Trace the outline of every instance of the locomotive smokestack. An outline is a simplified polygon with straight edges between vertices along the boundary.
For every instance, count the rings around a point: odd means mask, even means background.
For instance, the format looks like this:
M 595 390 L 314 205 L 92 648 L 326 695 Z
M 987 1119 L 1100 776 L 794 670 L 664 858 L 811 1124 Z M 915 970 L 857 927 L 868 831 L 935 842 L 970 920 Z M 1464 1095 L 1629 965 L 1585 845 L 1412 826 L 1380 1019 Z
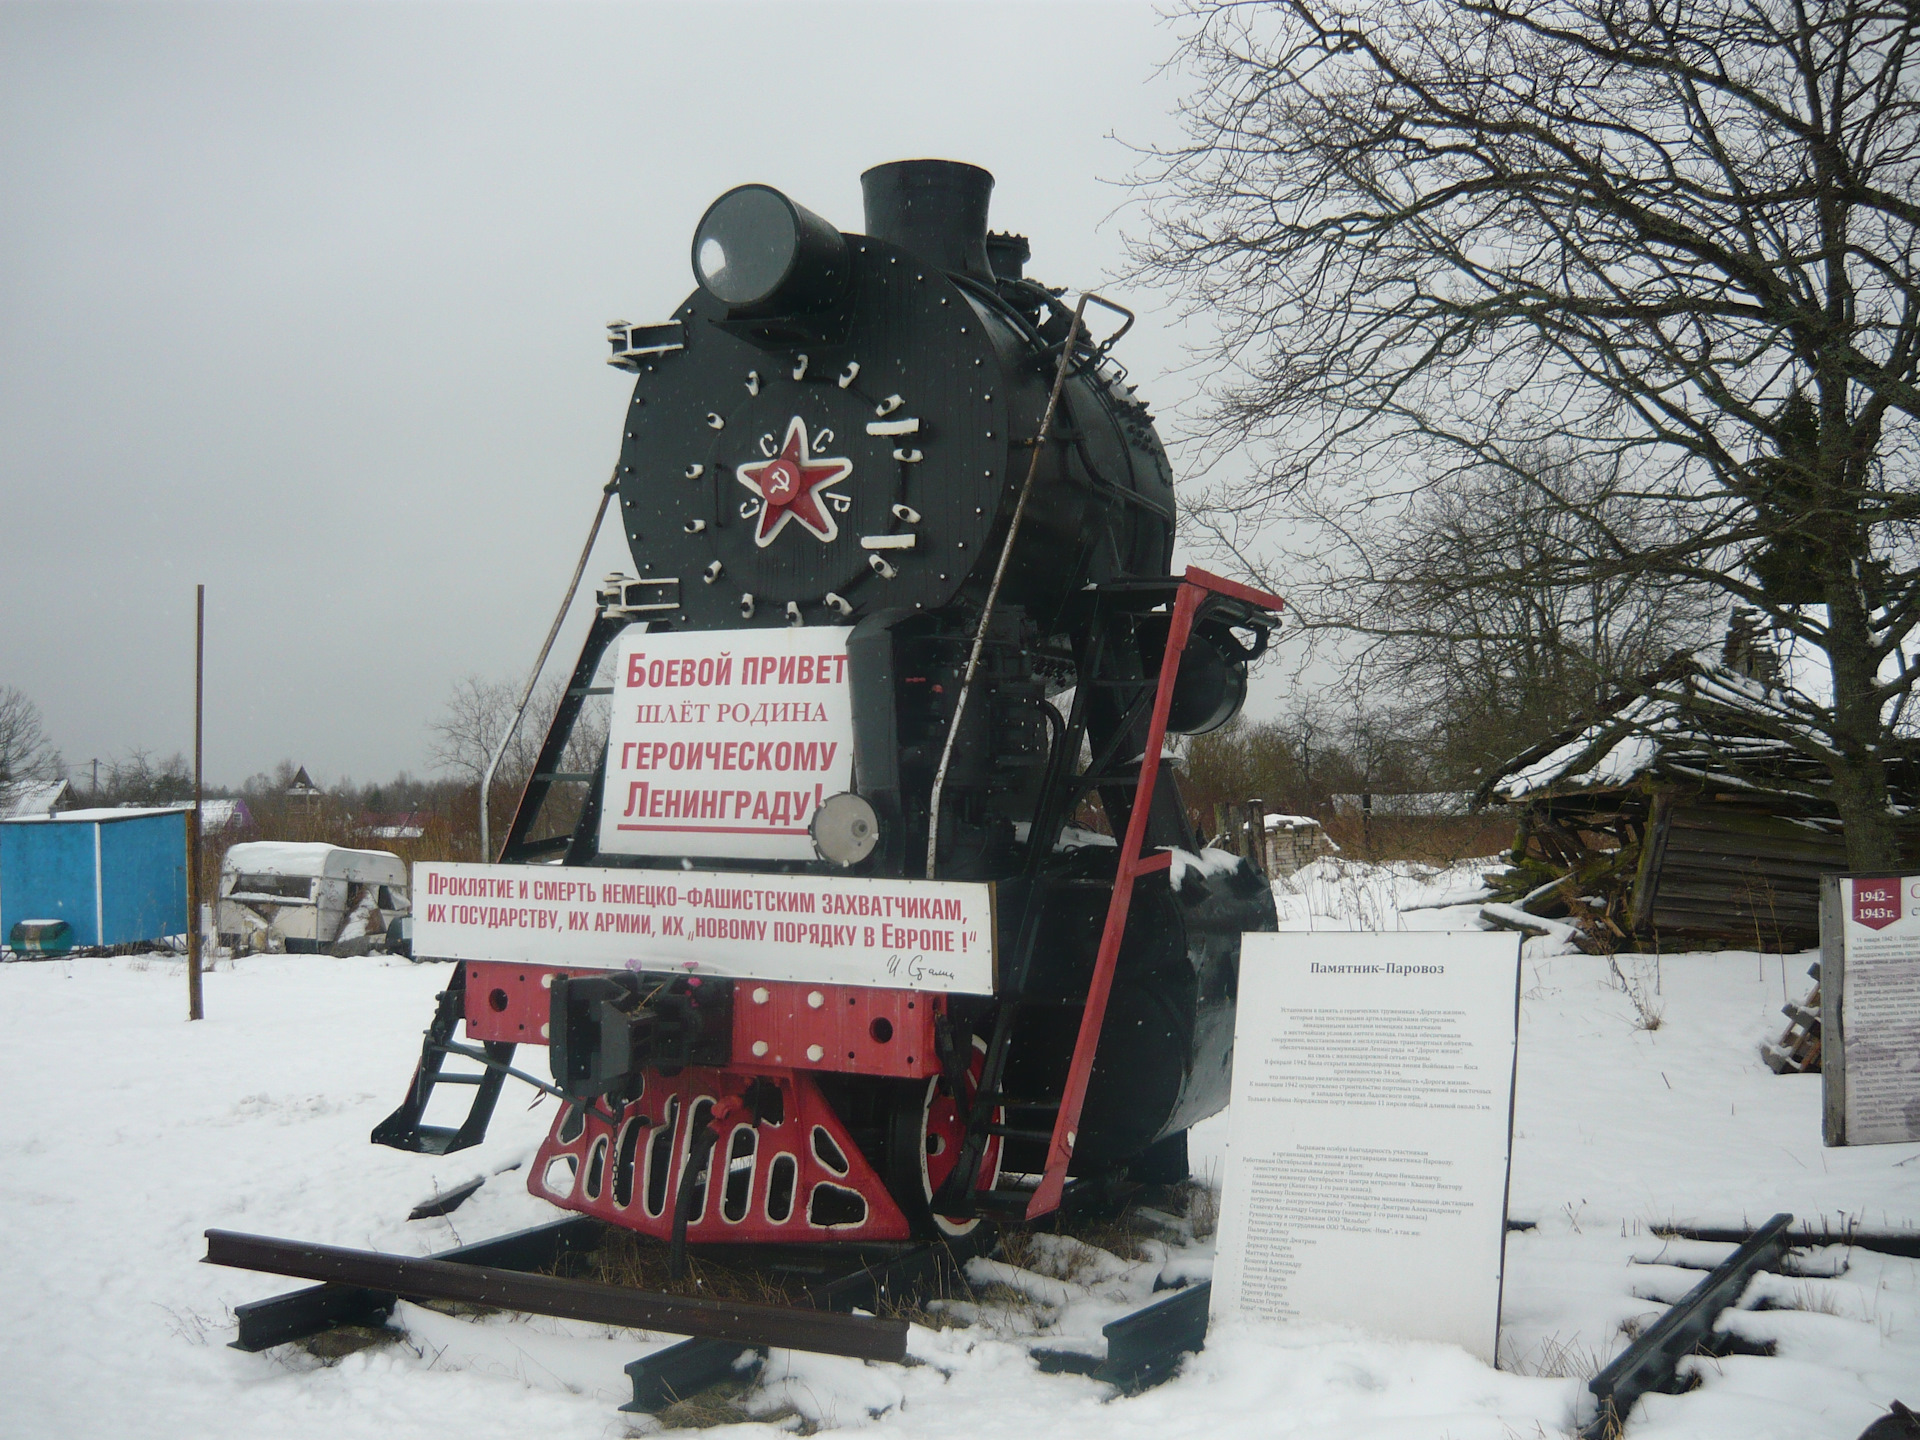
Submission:
M 862 174 L 866 234 L 895 244 L 945 271 L 963 272 L 991 282 L 986 242 L 989 197 L 995 180 L 987 170 L 960 162 L 924 159 L 894 162 L 872 168 Z

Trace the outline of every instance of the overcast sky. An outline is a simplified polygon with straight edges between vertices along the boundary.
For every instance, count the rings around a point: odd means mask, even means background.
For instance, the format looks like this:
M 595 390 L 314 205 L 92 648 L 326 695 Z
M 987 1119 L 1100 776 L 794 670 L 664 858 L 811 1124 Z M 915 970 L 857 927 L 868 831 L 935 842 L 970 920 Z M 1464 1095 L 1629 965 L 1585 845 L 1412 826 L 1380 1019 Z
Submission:
M 1055 285 L 1098 286 L 1121 262 L 1126 147 L 1171 135 L 1178 80 L 1155 74 L 1174 38 L 1147 5 L 902 3 L 858 5 L 0 5 L 0 681 L 29 693 L 76 774 L 94 757 L 190 749 L 193 585 L 208 584 L 207 776 L 229 784 L 290 757 L 324 782 L 425 769 L 426 727 L 461 674 L 523 678 L 557 604 L 615 454 L 631 378 L 605 365 L 604 322 L 664 318 L 690 290 L 689 234 L 707 203 L 735 183 L 766 181 L 848 230 L 861 225 L 859 172 L 875 163 L 923 155 L 968 160 L 996 174 L 992 224 L 1033 238 L 1031 273 Z M 1189 393 L 1178 336 L 1150 312 L 1120 354 L 1161 412 Z M 588 573 L 633 567 L 621 538 L 609 533 Z

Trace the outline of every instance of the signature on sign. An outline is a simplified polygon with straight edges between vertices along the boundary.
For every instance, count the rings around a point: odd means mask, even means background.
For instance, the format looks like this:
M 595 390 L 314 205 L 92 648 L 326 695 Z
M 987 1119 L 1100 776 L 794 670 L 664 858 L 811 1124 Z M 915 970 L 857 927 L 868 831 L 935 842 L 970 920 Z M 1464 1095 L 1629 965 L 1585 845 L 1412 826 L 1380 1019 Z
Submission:
M 923 954 L 907 957 L 895 953 L 889 957 L 886 968 L 889 976 L 900 977 L 904 966 L 905 977 L 914 982 L 918 982 L 930 977 L 951 980 L 955 978 L 953 971 L 929 964 Z

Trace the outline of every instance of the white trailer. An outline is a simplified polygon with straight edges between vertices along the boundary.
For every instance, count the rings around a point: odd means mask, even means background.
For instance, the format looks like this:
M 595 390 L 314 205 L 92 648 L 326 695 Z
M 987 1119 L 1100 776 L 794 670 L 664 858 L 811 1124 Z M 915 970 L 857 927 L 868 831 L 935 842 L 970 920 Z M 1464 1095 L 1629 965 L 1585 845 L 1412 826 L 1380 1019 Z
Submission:
M 235 953 L 266 952 L 315 953 L 367 937 L 383 939 L 391 921 L 412 911 L 404 862 L 390 852 L 346 848 L 323 843 L 251 842 L 230 846 L 222 860 L 217 926 L 220 943 Z

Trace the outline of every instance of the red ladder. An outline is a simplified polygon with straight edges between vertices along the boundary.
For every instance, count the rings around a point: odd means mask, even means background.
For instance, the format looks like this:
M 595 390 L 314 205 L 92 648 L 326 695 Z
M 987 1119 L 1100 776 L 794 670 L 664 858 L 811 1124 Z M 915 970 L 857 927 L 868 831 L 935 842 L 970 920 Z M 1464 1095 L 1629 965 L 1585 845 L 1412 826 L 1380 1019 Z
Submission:
M 1137 878 L 1170 867 L 1172 855 L 1164 850 L 1144 857 L 1141 853 L 1180 661 L 1199 607 L 1209 595 L 1219 595 L 1273 612 L 1283 608 L 1280 598 L 1189 565 L 1176 592 L 1148 732 L 1126 833 L 1120 849 L 1117 873 L 1063 1095 L 1051 1137 L 1045 1171 L 1026 1208 L 1026 1219 L 1036 1219 L 1059 1208 Z

